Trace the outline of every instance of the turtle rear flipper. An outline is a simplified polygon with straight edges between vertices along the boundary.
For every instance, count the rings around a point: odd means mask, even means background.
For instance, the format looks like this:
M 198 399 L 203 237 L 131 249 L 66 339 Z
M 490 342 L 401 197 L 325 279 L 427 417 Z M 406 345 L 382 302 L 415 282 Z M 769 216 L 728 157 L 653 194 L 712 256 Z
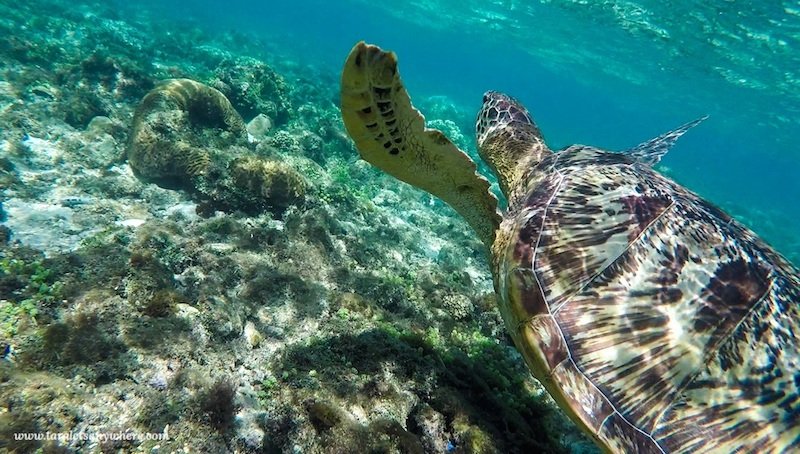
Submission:
M 635 158 L 640 162 L 652 166 L 659 162 L 662 157 L 666 154 L 680 137 L 690 129 L 707 119 L 708 115 L 699 118 L 661 135 L 636 146 L 623 152 Z
M 424 118 L 413 106 L 398 74 L 396 55 L 391 52 L 385 52 L 378 47 L 359 42 L 351 51 L 344 65 L 341 83 L 341 108 L 345 127 L 355 143 L 362 158 L 398 179 L 429 192 L 447 203 L 463 216 L 487 246 L 492 244 L 500 219 L 497 209 L 497 200 L 489 191 L 489 182 L 476 172 L 476 164 L 439 130 L 426 128 Z

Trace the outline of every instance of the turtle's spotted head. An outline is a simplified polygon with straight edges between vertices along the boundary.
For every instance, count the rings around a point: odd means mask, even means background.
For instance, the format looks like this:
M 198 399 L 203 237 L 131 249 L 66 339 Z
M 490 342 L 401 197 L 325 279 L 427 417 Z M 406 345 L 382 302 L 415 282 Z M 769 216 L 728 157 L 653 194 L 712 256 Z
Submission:
M 492 133 L 501 133 L 505 128 L 524 127 L 532 126 L 536 130 L 536 126 L 529 113 L 517 100 L 510 96 L 496 91 L 487 91 L 483 97 L 483 103 L 476 120 L 476 131 L 478 146 L 480 147 Z
M 476 134 L 478 149 L 483 160 L 488 163 L 499 179 L 501 188 L 506 196 L 516 187 L 523 172 L 540 161 L 544 153 L 549 153 L 539 130 L 526 108 L 511 96 L 495 91 L 487 91 L 483 97 L 483 103 L 476 120 Z

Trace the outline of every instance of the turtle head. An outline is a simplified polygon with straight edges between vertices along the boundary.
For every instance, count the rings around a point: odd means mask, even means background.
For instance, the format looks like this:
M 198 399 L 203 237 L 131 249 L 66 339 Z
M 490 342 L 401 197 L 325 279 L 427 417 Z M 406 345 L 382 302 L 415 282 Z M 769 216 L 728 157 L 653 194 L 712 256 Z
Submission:
M 513 134 L 512 128 L 519 127 L 525 128 L 530 126 L 538 133 L 538 129 L 535 124 L 526 108 L 514 98 L 508 95 L 495 91 L 487 91 L 483 97 L 483 103 L 477 117 L 476 124 L 476 131 L 478 146 L 481 147 L 486 141 L 489 136 L 495 134 L 500 134 L 509 127 L 505 134 Z
M 545 144 L 541 133 L 526 108 L 513 97 L 494 91 L 487 91 L 483 97 L 483 103 L 476 120 L 476 130 L 477 144 L 480 156 L 492 169 L 498 178 L 503 192 L 508 198 L 510 193 L 519 183 L 525 170 L 537 164 L 550 151 Z

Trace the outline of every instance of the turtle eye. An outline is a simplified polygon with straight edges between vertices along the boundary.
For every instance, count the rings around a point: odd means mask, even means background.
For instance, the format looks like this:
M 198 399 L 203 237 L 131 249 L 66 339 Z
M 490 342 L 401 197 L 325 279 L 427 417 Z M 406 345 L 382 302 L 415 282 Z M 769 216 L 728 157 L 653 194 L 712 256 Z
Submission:
M 490 99 L 490 97 L 488 93 L 487 93 L 483 95 L 483 102 L 485 103 L 489 101 Z

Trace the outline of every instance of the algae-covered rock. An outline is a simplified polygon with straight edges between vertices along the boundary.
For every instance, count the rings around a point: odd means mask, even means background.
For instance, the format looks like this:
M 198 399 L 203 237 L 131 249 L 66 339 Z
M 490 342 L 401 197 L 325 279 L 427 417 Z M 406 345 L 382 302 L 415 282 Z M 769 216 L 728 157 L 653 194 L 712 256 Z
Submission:
M 83 56 L 76 55 L 80 60 L 67 65 L 58 66 L 50 81 L 42 77 L 31 89 L 31 93 L 41 97 L 48 97 L 59 101 L 53 113 L 63 118 L 66 123 L 77 129 L 84 129 L 91 119 L 97 116 L 113 116 L 118 110 L 120 101 L 126 103 L 140 99 L 154 86 L 151 76 L 153 71 L 151 63 L 137 55 L 126 55 L 113 52 L 105 44 L 103 49 L 97 49 Z
M 291 114 L 291 106 L 289 98 L 289 89 L 283 78 L 263 62 L 250 58 L 243 57 L 233 60 L 227 60 L 221 63 L 215 70 L 216 78 L 212 85 L 222 91 L 241 112 L 245 118 L 251 119 L 260 114 L 265 114 L 275 121 L 276 125 L 282 125 L 287 122 Z
M 82 87 L 67 92 L 62 100 L 64 106 L 68 106 L 64 112 L 64 121 L 77 129 L 84 129 L 93 117 L 100 116 L 106 116 L 110 114 L 111 110 L 110 104 L 108 100 L 103 98 L 90 88 Z
M 224 95 L 217 90 L 189 79 L 172 79 L 163 82 L 147 94 L 138 107 L 134 116 L 132 133 L 127 152 L 128 161 L 137 177 L 146 182 L 152 182 L 167 188 L 193 188 L 192 179 L 207 172 L 214 156 L 221 149 L 237 145 L 247 145 L 247 132 L 242 119 Z
M 243 335 L 248 346 L 252 348 L 256 348 L 260 344 L 263 339 L 263 337 L 256 327 L 252 321 L 248 321 L 245 325 Z

